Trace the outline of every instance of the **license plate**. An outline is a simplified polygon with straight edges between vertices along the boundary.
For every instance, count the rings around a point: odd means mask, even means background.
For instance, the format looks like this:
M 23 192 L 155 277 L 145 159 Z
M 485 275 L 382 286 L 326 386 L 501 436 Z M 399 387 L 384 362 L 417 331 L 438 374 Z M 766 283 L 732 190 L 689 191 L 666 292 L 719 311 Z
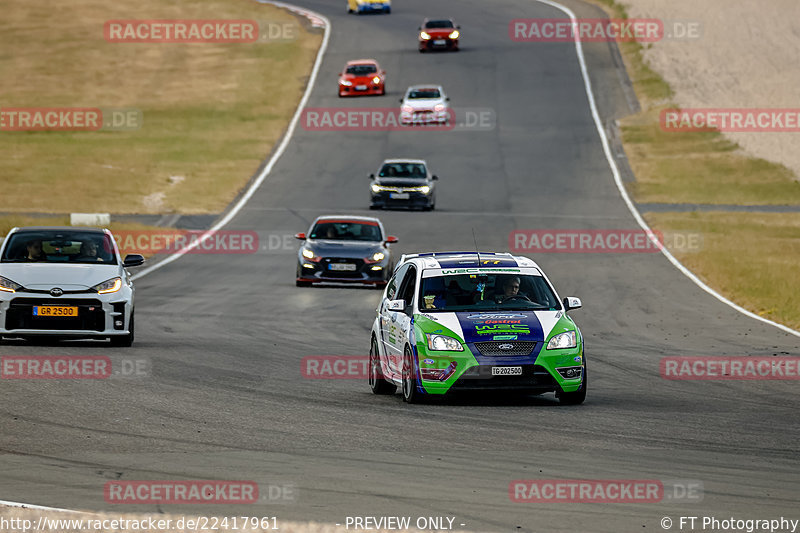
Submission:
M 356 265 L 351 263 L 332 263 L 328 265 L 329 270 L 342 271 L 356 271 Z
M 409 193 L 390 193 L 390 199 L 399 199 L 397 200 L 404 199 L 409 199 L 410 197 Z
M 33 316 L 48 317 L 78 317 L 78 307 L 56 306 L 33 306 Z
M 446 44 L 446 40 L 434 40 L 433 43 L 435 45 L 444 45 Z
M 357 85 L 355 88 L 356 90 L 361 91 L 367 90 L 367 86 L 365 85 Z
M 492 375 L 522 375 L 522 366 L 511 366 L 509 367 L 492 367 Z

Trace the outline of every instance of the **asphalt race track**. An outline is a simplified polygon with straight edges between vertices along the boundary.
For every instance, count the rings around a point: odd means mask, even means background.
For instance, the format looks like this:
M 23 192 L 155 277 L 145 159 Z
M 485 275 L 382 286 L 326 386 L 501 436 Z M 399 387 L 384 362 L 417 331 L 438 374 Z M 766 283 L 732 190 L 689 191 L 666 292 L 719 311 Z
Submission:
M 800 338 L 744 316 L 701 290 L 658 253 L 536 255 L 562 295 L 581 296 L 585 307 L 572 313 L 585 335 L 590 382 L 586 404 L 564 408 L 550 395 L 525 399 L 472 396 L 410 407 L 399 397 L 374 397 L 365 380 L 309 380 L 300 375 L 301 358 L 312 355 L 366 355 L 379 291 L 357 288 L 295 288 L 295 249 L 237 255 L 187 255 L 137 281 L 137 340 L 132 349 L 116 349 L 93 342 L 35 346 L 11 341 L 1 348 L 4 355 L 107 355 L 146 359 L 152 367 L 149 377 L 105 380 L 2 381 L 0 392 L 0 499 L 66 508 L 261 516 L 340 523 L 348 516 L 451 516 L 459 529 L 501 531 L 661 532 L 661 517 L 696 516 L 771 518 L 798 517 L 800 413 L 796 381 L 666 381 L 659 376 L 659 360 L 667 355 L 800 355 Z M 395 253 L 474 248 L 473 230 L 479 249 L 507 251 L 509 233 L 516 229 L 617 229 L 638 227 L 617 191 L 592 119 L 573 43 L 512 43 L 507 30 L 511 18 L 564 17 L 560 11 L 532 0 L 397 0 L 390 16 L 346 16 L 344 0 L 297 0 L 332 20 L 331 40 L 309 107 L 394 107 L 408 84 L 441 82 L 455 107 L 492 108 L 498 123 L 491 131 L 337 133 L 297 130 L 288 149 L 252 199 L 225 229 L 280 235 L 304 231 L 315 216 L 330 213 L 368 214 L 368 176 L 385 157 L 425 158 L 441 178 L 435 212 L 377 212 L 390 234 L 398 236 Z M 703 484 L 703 501 L 612 504 L 592 503 L 515 503 L 508 496 L 512 479 L 691 479 Z M 115 480 L 221 479 L 294 486 L 294 500 L 235 506 L 109 505 L 103 499 L 104 483 Z M 585 51 L 602 118 L 607 121 L 631 111 L 609 44 L 586 44 Z M 375 57 L 388 72 L 386 97 L 340 100 L 336 95 L 336 76 L 347 59 Z M 422 55 L 416 51 L 416 29 L 424 16 L 454 16 L 462 27 L 462 52 Z M 579 17 L 599 16 L 595 9 L 570 0 Z

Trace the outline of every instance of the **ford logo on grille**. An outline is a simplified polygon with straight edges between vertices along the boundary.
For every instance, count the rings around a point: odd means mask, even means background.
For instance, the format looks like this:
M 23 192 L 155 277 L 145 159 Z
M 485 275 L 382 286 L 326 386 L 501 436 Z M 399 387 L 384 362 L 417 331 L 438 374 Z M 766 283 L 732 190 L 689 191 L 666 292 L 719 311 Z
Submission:
M 49 293 L 51 296 L 58 297 L 62 295 L 64 291 L 60 288 L 57 287 L 50 290 Z
M 506 351 L 514 349 L 514 345 L 513 344 L 506 343 L 498 345 L 498 348 L 501 350 Z

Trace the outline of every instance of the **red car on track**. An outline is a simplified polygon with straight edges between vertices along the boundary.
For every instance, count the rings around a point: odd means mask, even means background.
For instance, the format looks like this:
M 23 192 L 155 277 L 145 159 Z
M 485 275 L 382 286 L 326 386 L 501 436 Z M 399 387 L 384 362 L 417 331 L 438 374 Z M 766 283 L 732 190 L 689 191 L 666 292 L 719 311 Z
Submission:
M 338 85 L 338 93 L 340 97 L 348 96 L 367 95 L 385 95 L 385 70 L 382 70 L 377 61 L 373 59 L 361 59 L 347 62 L 344 70 L 340 75 Z
M 453 19 L 428 19 L 426 18 L 418 29 L 419 31 L 418 39 L 419 43 L 419 52 L 424 52 L 436 49 L 458 51 L 459 47 L 460 30 L 460 26 L 456 25 Z

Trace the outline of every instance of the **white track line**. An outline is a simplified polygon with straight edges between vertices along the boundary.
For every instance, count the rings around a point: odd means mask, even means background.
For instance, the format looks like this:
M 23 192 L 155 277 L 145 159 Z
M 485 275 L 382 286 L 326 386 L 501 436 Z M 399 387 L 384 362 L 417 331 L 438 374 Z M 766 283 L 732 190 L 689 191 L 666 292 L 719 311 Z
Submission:
M 641 228 L 648 232 L 652 231 L 631 200 L 622 182 L 620 173 L 612 154 L 609 142 L 598 111 L 586 64 L 581 41 L 577 32 L 575 32 L 575 47 L 593 119 L 600 137 L 607 161 L 612 171 L 617 188 L 629 210 Z M 800 332 L 792 329 L 784 325 L 760 316 L 740 306 L 724 297 L 706 284 L 680 262 L 664 246 L 659 246 L 662 253 L 674 266 L 703 290 L 721 302 L 749 317 L 773 326 L 787 333 L 800 337 Z M 577 24 L 577 17 L 569 8 L 550 0 L 535 0 L 560 10 L 568 16 L 573 24 Z
M 22 508 L 47 511 L 62 512 L 78 513 L 85 514 L 81 511 L 74 510 L 57 508 L 35 505 L 24 503 L 15 502 L 0 500 L 0 506 L 14 507 L 18 508 Z
M 226 225 L 236 216 L 262 184 L 284 152 L 291 140 L 301 115 L 310 97 L 325 53 L 328 45 L 330 33 L 330 20 L 320 14 L 276 1 L 264 0 L 255 0 L 260 3 L 272 4 L 278 7 L 285 8 L 308 18 L 314 27 L 319 27 L 320 23 L 324 24 L 324 31 L 323 40 L 317 53 L 315 62 L 308 81 L 306 89 L 286 132 L 283 137 L 277 149 L 261 172 L 242 196 L 220 221 L 215 224 L 189 245 L 159 262 L 142 270 L 132 277 L 134 281 L 176 260 L 209 238 Z

